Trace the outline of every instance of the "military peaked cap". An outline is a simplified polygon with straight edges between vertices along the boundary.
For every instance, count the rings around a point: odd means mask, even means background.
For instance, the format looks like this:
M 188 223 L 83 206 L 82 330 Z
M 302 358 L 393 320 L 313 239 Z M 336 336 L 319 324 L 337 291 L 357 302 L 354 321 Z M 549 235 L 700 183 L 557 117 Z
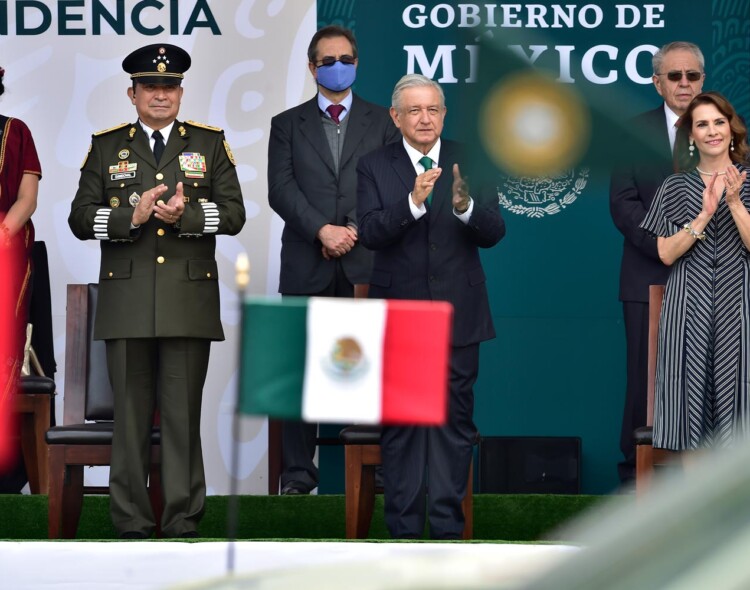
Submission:
M 145 84 L 179 85 L 184 77 L 183 73 L 188 70 L 191 64 L 191 59 L 188 53 L 178 46 L 167 44 L 152 44 L 133 51 L 122 62 L 123 69 L 130 74 L 131 79 L 137 82 Z

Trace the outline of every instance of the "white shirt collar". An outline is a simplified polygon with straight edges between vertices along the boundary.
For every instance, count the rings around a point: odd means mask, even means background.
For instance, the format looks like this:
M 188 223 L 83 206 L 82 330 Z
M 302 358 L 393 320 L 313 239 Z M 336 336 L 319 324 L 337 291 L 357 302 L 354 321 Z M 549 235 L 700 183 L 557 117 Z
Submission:
M 353 94 L 350 88 L 348 95 L 340 102 L 340 103 L 345 109 L 339 117 L 340 122 L 346 117 L 351 109 L 351 107 L 353 100 Z M 318 96 L 318 105 L 320 109 L 325 115 L 326 117 L 330 118 L 330 114 L 326 110 L 328 106 L 334 103 L 322 94 L 319 91 Z
M 147 125 L 141 120 L 139 118 L 139 122 L 144 131 L 149 139 L 149 144 L 153 150 L 154 139 L 152 138 L 152 134 L 154 130 Z M 167 142 L 174 124 L 174 120 L 172 122 L 160 130 L 163 136 L 165 144 L 165 146 Z
M 437 167 L 439 164 L 439 158 L 441 143 L 440 137 L 427 154 L 424 154 L 410 145 L 405 138 L 402 138 L 403 144 L 410 159 L 418 175 L 425 171 L 423 167 L 419 162 L 420 159 L 426 155 L 432 159 L 434 163 L 433 167 Z

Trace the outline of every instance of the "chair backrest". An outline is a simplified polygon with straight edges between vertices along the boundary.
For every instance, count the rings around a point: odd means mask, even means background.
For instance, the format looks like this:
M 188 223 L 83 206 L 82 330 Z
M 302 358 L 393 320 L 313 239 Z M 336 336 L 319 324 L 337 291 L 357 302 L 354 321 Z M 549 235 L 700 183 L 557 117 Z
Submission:
M 665 285 L 650 285 L 649 290 L 649 319 L 648 342 L 647 413 L 647 417 L 646 426 L 653 426 L 655 387 L 656 368 L 658 351 L 658 343 L 659 323 L 661 310 L 665 289 Z
M 98 293 L 98 284 L 72 284 L 67 286 L 66 331 L 66 370 L 64 400 L 64 425 L 79 424 L 85 421 L 111 421 L 113 417 L 114 399 L 108 375 L 105 342 L 93 340 L 93 332 Z

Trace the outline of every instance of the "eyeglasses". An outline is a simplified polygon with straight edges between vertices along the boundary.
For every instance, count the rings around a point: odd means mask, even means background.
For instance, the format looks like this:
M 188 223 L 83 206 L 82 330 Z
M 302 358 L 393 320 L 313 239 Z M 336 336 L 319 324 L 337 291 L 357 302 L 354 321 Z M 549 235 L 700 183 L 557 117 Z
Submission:
M 346 55 L 342 55 L 337 59 L 331 56 L 327 56 L 322 58 L 320 62 L 315 64 L 317 68 L 322 67 L 329 67 L 333 65 L 338 61 L 346 65 L 351 65 L 355 64 L 356 58 L 352 56 Z
M 683 71 L 670 71 L 665 74 L 658 74 L 661 75 L 665 75 L 669 80 L 673 82 L 677 82 L 681 81 L 684 75 L 689 82 L 694 82 L 699 81 L 702 77 L 702 73 L 698 71 L 690 70 L 692 71 L 681 72 Z

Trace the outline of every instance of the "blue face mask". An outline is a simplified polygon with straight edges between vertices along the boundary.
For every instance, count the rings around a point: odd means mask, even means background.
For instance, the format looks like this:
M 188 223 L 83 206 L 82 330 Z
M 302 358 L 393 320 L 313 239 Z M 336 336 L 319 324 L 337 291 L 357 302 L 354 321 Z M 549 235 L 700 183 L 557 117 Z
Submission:
M 352 86 L 356 78 L 356 66 L 353 64 L 345 64 L 338 61 L 329 66 L 321 66 L 317 67 L 317 83 L 327 89 L 336 92 L 340 92 Z

